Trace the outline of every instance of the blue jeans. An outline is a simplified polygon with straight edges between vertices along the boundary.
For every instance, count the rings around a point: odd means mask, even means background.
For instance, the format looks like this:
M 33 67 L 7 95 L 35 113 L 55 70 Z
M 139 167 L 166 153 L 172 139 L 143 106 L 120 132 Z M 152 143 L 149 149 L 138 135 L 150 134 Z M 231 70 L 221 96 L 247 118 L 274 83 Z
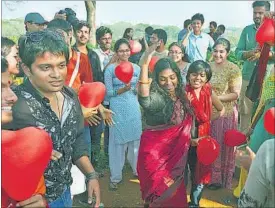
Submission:
M 60 197 L 54 201 L 50 203 L 49 202 L 49 207 L 52 208 L 65 208 L 69 207 L 71 208 L 72 206 L 72 202 L 70 188 L 66 188 L 66 189 Z
M 85 126 L 84 129 L 84 138 L 86 142 L 88 149 L 88 154 L 89 154 L 88 156 L 91 161 L 91 144 L 92 146 L 91 141 L 90 127 L 89 126 Z

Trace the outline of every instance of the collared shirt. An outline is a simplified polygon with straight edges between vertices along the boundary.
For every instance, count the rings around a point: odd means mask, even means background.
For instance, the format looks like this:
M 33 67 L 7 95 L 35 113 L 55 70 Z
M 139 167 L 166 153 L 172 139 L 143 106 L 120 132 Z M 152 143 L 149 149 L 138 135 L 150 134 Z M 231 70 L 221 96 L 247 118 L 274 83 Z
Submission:
M 188 55 L 191 63 L 197 60 L 201 60 L 206 61 L 207 55 L 207 50 L 212 48 L 214 44 L 214 40 L 211 37 L 211 36 L 203 32 L 202 31 L 200 35 L 196 35 L 192 32 L 189 37 L 188 39 L 188 43 L 186 47 L 186 52 Z
M 53 149 L 63 154 L 62 157 L 57 161 L 50 161 L 44 173 L 46 188 L 46 198 L 48 202 L 52 202 L 61 196 L 67 186 L 68 188 L 72 183 L 71 171 L 72 163 L 76 161 L 83 156 L 87 156 L 88 152 L 83 135 L 84 127 L 83 122 L 84 120 L 79 102 L 76 93 L 70 88 L 64 87 L 61 92 L 64 97 L 64 101 L 61 122 L 58 118 L 54 111 L 52 110 L 48 99 L 44 97 L 36 90 L 28 79 L 24 83 L 20 85 L 14 90 L 16 95 L 18 96 L 18 100 L 12 108 L 13 116 L 13 121 L 12 126 L 14 130 L 16 130 L 32 126 L 44 129 L 51 137 L 53 145 Z
M 109 62 L 112 58 L 112 57 L 114 54 L 114 52 L 110 50 L 109 54 L 108 54 L 103 51 L 102 50 L 99 46 L 98 49 L 94 49 L 94 53 L 95 51 L 99 57 L 101 66 L 101 68 L 102 72 L 104 68 Z
M 251 24 L 251 25 L 246 26 L 243 30 L 240 37 L 237 47 L 235 51 L 235 54 L 238 60 L 244 60 L 244 63 L 243 66 L 242 72 L 242 76 L 243 80 L 245 80 L 249 81 L 251 77 L 255 66 L 257 61 L 250 61 L 246 60 L 245 61 L 243 57 L 243 54 L 244 52 L 256 49 L 257 46 L 256 37 L 257 28 L 256 28 L 255 24 Z M 270 61 L 269 59 L 267 68 L 268 74 L 269 72 L 272 68 L 274 64 L 274 61 Z M 271 50 L 274 51 L 274 47 L 271 47 Z

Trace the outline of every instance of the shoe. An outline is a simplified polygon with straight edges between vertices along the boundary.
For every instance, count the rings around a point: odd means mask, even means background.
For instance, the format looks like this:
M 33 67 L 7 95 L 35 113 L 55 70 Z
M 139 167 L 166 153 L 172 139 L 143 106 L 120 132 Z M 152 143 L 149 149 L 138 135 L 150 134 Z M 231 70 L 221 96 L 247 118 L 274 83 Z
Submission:
M 213 183 L 215 184 L 210 184 L 206 186 L 209 190 L 217 190 L 221 188 L 222 187 L 221 184 Z
M 190 202 L 188 204 L 189 208 L 199 208 L 199 206 L 197 205 L 195 205 Z
M 118 187 L 117 183 L 113 182 L 110 182 L 109 184 L 109 188 L 111 191 L 115 191 L 119 188 Z

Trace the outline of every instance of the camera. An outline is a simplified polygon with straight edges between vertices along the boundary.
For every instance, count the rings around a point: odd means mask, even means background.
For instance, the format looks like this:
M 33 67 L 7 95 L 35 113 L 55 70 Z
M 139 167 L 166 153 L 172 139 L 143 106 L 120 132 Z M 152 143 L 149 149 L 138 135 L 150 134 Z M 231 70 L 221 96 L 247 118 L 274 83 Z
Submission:
M 70 22 L 72 26 L 73 25 L 74 25 L 79 22 L 78 18 L 76 16 L 76 12 L 70 8 L 66 8 L 63 10 L 61 10 L 57 13 L 60 14 L 66 14 L 66 21 Z

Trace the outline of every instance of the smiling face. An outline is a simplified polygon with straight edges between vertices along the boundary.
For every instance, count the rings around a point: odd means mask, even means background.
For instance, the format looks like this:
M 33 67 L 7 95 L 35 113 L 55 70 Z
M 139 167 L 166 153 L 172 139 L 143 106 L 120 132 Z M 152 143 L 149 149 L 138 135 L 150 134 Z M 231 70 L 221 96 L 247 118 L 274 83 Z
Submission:
M 193 20 L 192 23 L 192 27 L 195 34 L 198 33 L 200 33 L 201 32 L 202 24 L 201 20 Z
M 168 68 L 163 70 L 159 73 L 158 80 L 159 86 L 166 91 L 170 93 L 175 93 L 175 91 L 178 85 L 178 79 L 176 73 L 170 68 Z
M 195 73 L 190 73 L 189 80 L 189 82 L 192 88 L 194 89 L 198 89 L 204 86 L 207 81 L 207 77 L 205 71 L 201 71 L 196 73 L 194 72 Z
M 90 31 L 88 27 L 84 26 L 82 28 L 76 31 L 76 40 L 79 44 L 86 45 L 88 43 L 90 36 Z
M 210 32 L 213 33 L 214 33 L 216 29 L 214 25 L 212 24 L 210 24 L 209 27 Z
M 221 64 L 225 62 L 227 60 L 228 54 L 224 45 L 220 44 L 216 45 L 216 46 L 213 51 L 213 57 L 216 64 Z
M 122 61 L 128 61 L 128 60 L 130 56 L 130 49 L 128 45 L 124 43 L 122 43 L 119 47 L 117 51 L 117 55 L 119 60 Z
M 183 55 L 182 49 L 179 47 L 175 45 L 171 47 L 168 54 L 171 59 L 177 63 L 182 61 Z
M 10 73 L 15 75 L 19 73 L 19 64 L 18 49 L 16 45 L 14 45 L 11 49 L 10 53 L 5 57 L 8 62 L 8 70 Z
M 10 86 L 12 82 L 10 74 L 7 70 L 6 72 L 2 73 L 1 74 L 2 77 L 1 82 L 1 124 L 5 124 L 11 122 L 13 118 L 12 115 L 12 107 L 17 100 L 17 97 L 11 89 Z
M 35 62 L 31 65 L 31 70 L 30 70 L 25 66 L 23 67 L 25 73 L 29 78 L 34 87 L 44 95 L 54 93 L 59 91 L 63 88 L 67 72 L 66 60 L 64 55 L 56 55 L 49 52 L 45 52 L 44 54 L 36 58 Z

